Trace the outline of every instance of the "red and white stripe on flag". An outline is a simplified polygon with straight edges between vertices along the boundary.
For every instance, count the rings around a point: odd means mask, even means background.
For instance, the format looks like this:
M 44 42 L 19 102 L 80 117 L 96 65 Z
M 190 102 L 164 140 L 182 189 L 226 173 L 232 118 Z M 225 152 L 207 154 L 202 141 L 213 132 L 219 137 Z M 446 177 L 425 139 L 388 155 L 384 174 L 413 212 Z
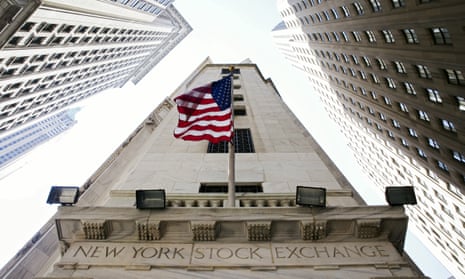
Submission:
M 221 80 L 194 89 L 175 98 L 179 114 L 178 124 L 174 131 L 174 137 L 185 140 L 194 141 L 207 140 L 213 143 L 217 143 L 221 141 L 227 141 L 231 140 L 233 128 L 233 122 L 231 118 L 231 80 L 229 76 Z

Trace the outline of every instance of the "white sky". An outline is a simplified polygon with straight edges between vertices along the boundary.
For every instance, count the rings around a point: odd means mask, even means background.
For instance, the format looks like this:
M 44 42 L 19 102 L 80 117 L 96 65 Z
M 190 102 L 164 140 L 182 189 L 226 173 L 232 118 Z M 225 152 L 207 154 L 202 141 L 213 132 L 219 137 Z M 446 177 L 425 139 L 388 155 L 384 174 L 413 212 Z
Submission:
M 214 63 L 238 63 L 249 57 L 256 64 L 266 78 L 271 77 L 283 99 L 369 204 L 384 204 L 383 194 L 369 190 L 371 183 L 360 171 L 336 125 L 329 120 L 318 97 L 309 90 L 310 86 L 303 73 L 292 67 L 275 48 L 271 35 L 271 29 L 281 21 L 274 0 L 176 0 L 175 5 L 193 28 L 193 32 L 185 39 L 136 86 L 128 84 L 123 88 L 106 91 L 75 105 L 83 108 L 77 115 L 78 124 L 64 134 L 37 148 L 8 168 L 0 171 L 0 215 L 3 225 L 0 240 L 0 266 L 4 265 L 56 211 L 56 207 L 45 203 L 51 185 L 72 186 L 81 186 L 104 161 L 163 99 L 171 94 L 174 90 L 207 56 L 211 57 Z M 408 241 L 407 249 L 412 242 L 411 250 L 420 251 L 410 256 L 415 257 L 424 257 L 420 266 L 430 278 L 448 278 L 449 273 L 414 241 Z

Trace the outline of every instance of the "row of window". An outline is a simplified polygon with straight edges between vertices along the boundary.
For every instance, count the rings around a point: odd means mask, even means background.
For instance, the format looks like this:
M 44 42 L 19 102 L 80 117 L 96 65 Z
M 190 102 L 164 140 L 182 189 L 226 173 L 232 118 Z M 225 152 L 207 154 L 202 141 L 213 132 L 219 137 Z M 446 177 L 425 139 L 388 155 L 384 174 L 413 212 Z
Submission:
M 449 150 L 450 156 L 455 160 L 465 165 L 465 155 L 459 151 L 453 150 Z M 426 142 L 432 149 L 439 150 L 440 146 L 438 141 L 432 138 L 425 137 Z M 447 164 L 437 159 L 433 159 L 439 169 L 443 170 L 445 173 L 449 173 L 449 168 Z M 427 154 L 424 150 L 419 147 L 414 147 L 419 157 L 425 160 L 428 158 Z M 375 126 L 378 131 L 383 131 L 383 128 L 379 124 L 375 123 L 369 118 L 365 117 L 366 122 L 371 126 Z M 407 128 L 410 136 L 414 138 L 418 138 L 419 137 L 416 131 L 412 128 Z M 359 113 L 355 112 L 351 108 L 347 108 L 344 104 L 344 108 L 354 115 L 356 115 L 361 119 L 365 118 Z M 405 138 L 400 138 L 402 145 L 407 148 L 411 148 L 409 143 Z M 386 130 L 388 137 L 395 141 L 395 136 L 393 132 L 389 130 Z M 396 120 L 392 119 L 392 125 L 396 128 L 400 128 L 400 123 Z M 380 118 L 383 122 L 387 120 L 385 116 L 380 112 Z M 464 178 L 465 180 L 465 175 L 461 174 Z
M 94 59 L 103 60 L 102 57 L 106 57 L 105 60 L 109 60 L 107 63 L 93 66 L 84 67 L 76 70 L 58 74 L 56 73 L 40 78 L 36 78 L 25 81 L 14 81 L 4 85 L 0 93 L 0 98 L 14 98 L 18 96 L 28 94 L 51 87 L 58 86 L 62 84 L 85 78 L 99 74 L 103 74 L 107 71 L 111 71 L 116 69 L 119 67 L 128 67 L 128 65 L 137 65 L 137 63 L 142 62 L 145 56 L 141 56 L 141 50 L 136 52 L 132 51 L 123 52 L 119 54 L 110 54 L 103 56 L 97 56 L 87 59 Z M 62 67 L 75 65 L 73 64 L 81 65 L 84 59 L 80 58 L 73 59 L 69 57 L 69 59 L 58 62 Z M 110 60 L 117 57 L 120 59 L 123 57 L 130 57 L 116 62 Z M 58 55 L 61 57 L 68 57 L 62 53 L 51 55 L 52 56 Z M 134 54 L 132 58 L 129 53 Z
M 436 104 L 440 104 L 444 102 L 443 101 L 439 90 L 435 88 L 424 88 L 424 91 L 429 101 Z M 364 71 L 359 71 L 355 72 L 353 69 L 349 68 L 349 72 L 346 67 L 340 66 L 341 72 L 346 75 L 350 72 L 353 78 L 359 76 L 363 80 L 367 80 L 367 76 Z M 338 85 L 342 85 L 348 89 L 352 89 L 354 92 L 358 92 L 358 89 L 352 84 L 347 83 L 345 80 L 341 80 L 337 77 L 329 76 L 330 80 L 335 81 Z M 403 87 L 405 93 L 411 95 L 416 96 L 417 92 L 413 84 L 409 82 L 402 82 Z M 397 81 L 390 77 L 384 77 L 384 80 L 387 87 L 391 89 L 397 89 L 398 85 Z M 465 104 L 464 97 L 459 96 L 455 96 L 455 101 L 457 105 L 458 110 L 465 111 Z M 368 76 L 370 76 L 373 83 L 377 84 L 381 84 L 380 78 L 376 74 L 372 73 Z M 364 96 L 368 96 L 366 89 L 362 87 L 360 87 L 361 94 Z M 388 97 L 384 96 L 384 100 L 387 105 L 392 105 L 392 103 Z M 371 97 L 376 100 L 377 99 L 377 95 L 375 91 L 370 91 Z M 405 112 L 409 112 L 405 104 L 401 105 L 401 110 Z M 335 67 L 329 67 L 329 69 L 334 71 L 339 72 L 339 68 Z
M 372 68 L 372 61 L 370 57 L 366 56 L 360 56 L 360 58 L 353 54 L 349 55 L 342 53 L 331 52 L 327 50 L 319 50 L 317 49 L 311 50 L 299 48 L 293 48 L 294 51 L 298 53 L 311 54 L 315 55 L 316 57 L 339 61 L 348 64 L 362 65 L 361 60 L 366 68 Z M 450 84 L 461 85 L 465 85 L 465 78 L 463 73 L 461 70 L 453 69 L 443 69 L 445 76 Z M 419 77 L 426 79 L 432 79 L 433 77 L 429 68 L 427 65 L 415 64 L 413 66 L 416 70 Z M 403 62 L 397 60 L 391 62 L 397 73 L 402 74 L 407 74 L 407 68 Z M 384 71 L 388 71 L 388 65 L 384 59 L 379 57 L 373 57 L 379 70 Z M 317 61 L 311 58 L 299 55 L 296 56 L 300 59 L 316 65 Z M 331 65 L 327 62 L 320 61 L 320 65 L 330 69 Z M 360 78 L 366 80 L 366 73 L 361 70 L 359 71 Z M 379 83 L 379 79 L 372 73 L 373 82 Z M 347 73 L 347 69 L 341 65 L 340 68 L 342 72 Z M 337 65 L 333 64 L 332 66 L 334 70 L 338 71 Z M 349 69 L 354 77 L 355 73 L 354 69 L 349 68 Z
M 133 8 L 149 13 L 156 15 L 160 14 L 163 11 L 155 5 L 147 1 L 141 0 L 110 0 L 110 1 Z M 165 6 L 165 7 L 175 0 L 158 0 L 160 1 L 155 1 L 158 3 Z
M 38 144 L 39 144 L 49 139 L 49 136 L 45 135 L 41 135 L 37 138 L 25 144 L 18 147 L 13 150 L 7 152 L 7 153 L 0 155 L 0 165 L 3 165 L 23 154 Z
M 51 33 L 69 33 L 80 34 L 103 35 L 121 35 L 144 36 L 166 36 L 170 34 L 168 32 L 145 30 L 112 28 L 110 27 L 88 26 L 83 25 L 61 24 L 43 22 L 39 22 L 41 23 L 29 21 L 20 26 L 19 32 Z
M 40 72 L 76 65 L 81 65 L 85 63 L 92 63 L 104 61 L 122 57 L 134 56 L 146 54 L 149 54 L 151 49 L 156 46 L 151 44 L 142 46 L 93 49 L 79 51 L 65 52 L 61 52 L 50 54 L 45 54 L 29 56 L 15 56 L 3 59 L 5 63 L 0 68 L 0 79 L 17 75 L 21 75 L 36 72 Z M 8 87 L 12 85 L 11 83 Z
M 154 41 L 162 41 L 166 37 L 156 36 L 139 36 L 135 37 L 127 36 L 70 36 L 67 37 L 63 36 L 39 36 L 31 35 L 27 37 L 19 36 L 15 36 L 11 38 L 8 42 L 6 46 L 7 48 L 26 47 L 37 47 L 48 46 L 65 45 L 88 44 L 113 43 L 145 42 Z
M 305 16 L 299 17 L 299 21 L 290 20 L 286 20 L 286 24 L 289 26 L 297 27 L 297 26 L 306 24 L 310 24 L 310 22 L 314 24 L 321 23 L 325 21 L 336 20 L 343 18 L 341 17 L 347 18 L 351 17 L 353 13 L 358 16 L 365 15 L 365 9 L 361 1 L 355 1 L 350 5 L 344 5 L 319 12 Z M 296 3 L 290 8 L 281 11 L 281 15 L 284 19 L 286 17 L 302 11 L 303 10 L 313 6 L 310 1 L 307 6 L 306 1 L 302 1 Z M 371 5 L 373 12 L 377 13 L 382 11 L 382 7 L 379 0 L 368 0 Z M 396 9 L 398 8 L 405 7 L 405 0 L 391 0 L 392 8 Z M 420 4 L 429 3 L 431 0 L 420 0 Z
M 108 76 L 108 81 L 98 84 L 94 87 L 81 88 L 76 90 L 77 93 L 73 95 L 67 94 L 67 92 L 63 92 L 58 95 L 56 94 L 62 90 L 56 90 L 53 94 L 49 96 L 46 102 L 42 102 L 47 106 L 37 106 L 37 108 L 31 109 L 18 118 L 10 118 L 0 122 L 0 131 L 8 130 L 25 122 L 39 117 L 48 114 L 72 103 L 74 103 L 106 89 L 111 88 L 125 80 L 125 74 L 126 70 L 122 69 L 121 71 L 117 72 L 110 76 Z M 56 100 L 51 103 L 51 99 Z
M 61 24 L 42 22 L 40 23 L 29 21 L 22 25 L 18 32 L 7 42 L 6 47 L 12 48 L 26 46 L 60 45 L 79 44 L 102 43 L 106 42 L 111 43 L 156 41 L 160 41 L 166 38 L 170 33 L 161 31 L 129 29 L 79 25 Z
M 349 43 L 351 39 L 358 43 L 363 41 L 363 35 L 369 43 L 377 43 L 379 34 L 383 38 L 385 43 L 390 44 L 394 44 L 396 41 L 396 36 L 392 30 L 386 29 L 377 31 L 370 30 L 360 31 L 338 31 L 306 33 L 306 36 L 298 34 L 294 34 L 293 37 L 295 40 L 304 41 L 308 40 L 318 42 L 344 42 Z M 452 40 L 448 29 L 444 27 L 431 27 L 429 30 L 434 44 L 439 45 L 452 45 Z M 416 30 L 412 28 L 400 29 L 398 33 L 402 34 L 407 44 L 419 44 L 420 42 Z
M 71 75 L 69 82 L 80 80 L 81 82 L 50 92 L 51 91 L 45 92 L 40 95 L 36 96 L 9 104 L 0 109 L 1 113 L 0 116 L 6 116 L 32 108 L 65 96 L 74 94 L 100 83 L 117 78 L 121 78 L 117 75 L 125 74 L 126 69 L 121 69 L 116 73 L 112 73 L 104 76 L 98 75 L 99 71 L 94 71 L 81 75 Z M 107 72 L 111 72 L 111 68 L 115 69 L 119 68 L 118 65 L 107 65 L 110 69 L 101 68 L 100 71 Z M 89 80 L 85 79 L 89 77 L 95 77 Z M 58 86 L 60 84 L 54 84 L 54 86 Z M 124 64 L 124 61 L 119 62 Z

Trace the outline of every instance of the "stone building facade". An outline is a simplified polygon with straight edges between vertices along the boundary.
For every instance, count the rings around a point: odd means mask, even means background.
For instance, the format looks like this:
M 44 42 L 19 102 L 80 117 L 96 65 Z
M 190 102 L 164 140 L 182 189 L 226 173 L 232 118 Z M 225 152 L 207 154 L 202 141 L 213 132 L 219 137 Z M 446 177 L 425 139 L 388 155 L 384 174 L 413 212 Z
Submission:
M 366 206 L 357 193 L 284 103 L 271 80 L 263 77 L 257 66 L 249 61 L 238 64 L 213 64 L 207 58 L 178 89 L 149 115 L 80 189 L 81 194 L 77 203 L 71 206 L 61 206 L 55 216 L 0 274 L 7 278 L 154 278 L 230 278 L 234 277 L 251 278 L 424 278 L 403 255 L 403 245 L 408 221 L 402 206 Z M 227 74 L 231 65 L 235 69 L 233 82 L 236 138 L 235 176 L 236 198 L 235 207 L 226 207 L 227 197 L 224 188 L 228 180 L 228 153 L 218 146 L 213 146 L 205 141 L 191 142 L 175 139 L 172 134 L 179 116 L 172 98 L 191 89 L 218 79 Z M 326 188 L 326 207 L 308 207 L 296 205 L 296 186 Z M 164 189 L 166 193 L 166 209 L 136 209 L 136 190 Z

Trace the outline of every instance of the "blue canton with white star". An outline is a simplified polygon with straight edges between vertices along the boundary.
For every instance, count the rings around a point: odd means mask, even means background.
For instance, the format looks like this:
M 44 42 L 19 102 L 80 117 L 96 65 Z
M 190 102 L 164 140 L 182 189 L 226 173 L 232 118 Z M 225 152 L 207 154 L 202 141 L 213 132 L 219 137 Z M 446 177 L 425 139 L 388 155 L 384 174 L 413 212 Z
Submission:
M 212 83 L 211 88 L 212 92 L 211 93 L 215 101 L 218 105 L 221 111 L 230 108 L 231 106 L 231 75 L 229 75 L 219 80 Z

